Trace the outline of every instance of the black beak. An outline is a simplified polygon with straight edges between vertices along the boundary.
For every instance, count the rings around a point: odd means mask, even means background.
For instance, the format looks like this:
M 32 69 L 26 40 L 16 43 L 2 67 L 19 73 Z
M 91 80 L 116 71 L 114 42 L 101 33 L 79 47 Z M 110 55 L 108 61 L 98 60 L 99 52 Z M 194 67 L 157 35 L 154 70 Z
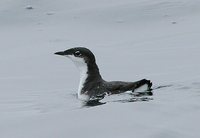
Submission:
M 63 55 L 61 56 L 66 55 L 64 51 L 60 51 L 60 52 L 53 53 L 57 55 Z

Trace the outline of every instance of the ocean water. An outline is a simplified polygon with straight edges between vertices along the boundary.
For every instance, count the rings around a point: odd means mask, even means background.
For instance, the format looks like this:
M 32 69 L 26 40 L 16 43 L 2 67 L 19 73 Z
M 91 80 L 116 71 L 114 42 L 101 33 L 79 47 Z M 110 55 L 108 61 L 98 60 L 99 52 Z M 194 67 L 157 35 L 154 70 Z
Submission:
M 33 1 L 17 0 L 13 1 L 9 0 L 0 0 L 0 49 L 0 65 L 1 69 L 0 76 L 0 137 L 5 138 L 50 138 L 83 137 L 101 137 L 130 138 L 134 137 L 141 138 L 189 138 L 187 137 L 195 138 L 200 137 L 199 127 L 200 103 L 200 66 L 199 61 L 200 43 L 199 39 L 200 33 L 200 2 L 196 0 L 108 0 L 97 1 L 99 0 L 61 0 L 55 1 L 41 0 Z M 84 105 L 78 100 L 76 95 L 79 81 L 79 72 L 70 60 L 66 58 L 56 56 L 52 53 L 78 46 L 85 46 L 95 53 L 102 77 L 106 80 L 136 81 L 145 78 L 150 79 L 153 83 L 154 88 L 161 86 L 170 86 L 152 90 L 153 95 L 135 95 L 128 93 L 117 95 L 108 96 L 97 105 Z

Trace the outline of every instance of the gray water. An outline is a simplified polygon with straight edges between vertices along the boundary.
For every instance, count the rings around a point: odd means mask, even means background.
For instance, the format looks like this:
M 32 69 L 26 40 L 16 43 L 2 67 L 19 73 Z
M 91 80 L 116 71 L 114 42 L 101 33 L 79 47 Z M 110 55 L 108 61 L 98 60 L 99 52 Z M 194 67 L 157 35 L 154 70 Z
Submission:
M 31 1 L 18 0 L 12 1 L 0 0 L 0 43 L 1 41 L 0 60 L 0 137 L 5 138 L 54 138 L 77 137 L 101 137 L 130 138 L 134 137 L 141 138 L 189 138 L 195 138 L 200 136 L 199 130 L 200 100 L 200 66 L 199 62 L 200 56 L 199 36 L 200 32 L 199 26 L 200 22 L 200 2 L 197 0 L 166 0 L 155 1 L 149 0 L 118 0 L 114 1 L 110 0 L 105 1 L 89 0 L 84 1 L 78 0 L 65 0 L 51 1 L 45 0 Z M 87 47 L 93 51 L 96 57 L 102 76 L 106 80 L 136 81 L 145 78 L 150 79 L 153 83 L 154 88 L 167 85 L 171 86 L 158 89 L 152 91 L 153 95 L 135 95 L 129 93 L 105 97 L 100 104 L 93 106 L 83 105 L 76 97 L 79 80 L 78 69 L 66 58 L 59 57 L 52 54 L 58 51 L 77 46 L 83 46 Z M 31 5 L 34 9 L 27 9 L 27 5 Z

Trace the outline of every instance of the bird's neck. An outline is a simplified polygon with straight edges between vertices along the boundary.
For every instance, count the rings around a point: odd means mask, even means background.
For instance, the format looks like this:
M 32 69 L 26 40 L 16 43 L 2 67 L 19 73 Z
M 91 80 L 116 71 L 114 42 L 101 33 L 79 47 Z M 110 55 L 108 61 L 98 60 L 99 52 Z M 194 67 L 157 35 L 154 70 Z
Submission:
M 86 93 L 88 89 L 88 86 L 93 86 L 91 85 L 101 81 L 102 79 L 102 78 L 100 74 L 99 69 L 96 63 L 94 62 L 95 63 L 88 64 L 88 63 L 80 67 L 79 66 L 80 74 L 80 80 L 79 84 L 78 95 L 80 95 Z
M 87 71 L 88 75 L 88 79 L 93 80 L 91 81 L 102 79 L 101 75 L 100 74 L 99 69 L 95 61 L 93 64 L 87 64 L 88 72 Z

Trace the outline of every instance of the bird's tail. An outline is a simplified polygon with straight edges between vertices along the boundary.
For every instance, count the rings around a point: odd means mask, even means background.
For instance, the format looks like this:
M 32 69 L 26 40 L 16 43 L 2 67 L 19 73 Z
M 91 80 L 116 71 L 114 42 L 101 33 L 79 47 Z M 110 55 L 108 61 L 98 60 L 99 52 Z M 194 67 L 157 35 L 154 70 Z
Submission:
M 143 79 L 141 80 L 136 82 L 136 88 L 132 91 L 135 92 L 147 92 L 152 90 L 151 86 L 152 88 L 152 82 L 149 80 Z

